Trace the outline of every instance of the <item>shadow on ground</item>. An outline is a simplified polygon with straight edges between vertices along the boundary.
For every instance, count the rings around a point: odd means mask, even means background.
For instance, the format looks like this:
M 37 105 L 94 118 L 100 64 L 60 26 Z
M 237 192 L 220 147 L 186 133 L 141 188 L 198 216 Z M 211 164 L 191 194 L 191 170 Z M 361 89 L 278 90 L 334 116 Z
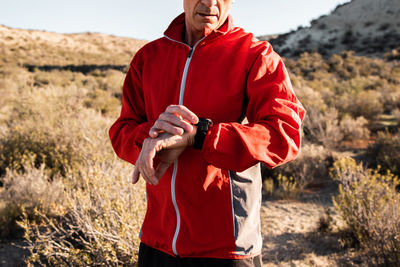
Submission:
M 266 265 L 268 263 L 273 263 L 277 264 L 287 262 L 306 259 L 306 255 L 313 254 L 317 256 L 325 256 L 340 253 L 342 248 L 337 237 L 329 235 L 321 235 L 314 233 L 308 233 L 304 234 L 300 233 L 285 233 L 275 236 L 264 236 L 264 242 L 263 261 Z

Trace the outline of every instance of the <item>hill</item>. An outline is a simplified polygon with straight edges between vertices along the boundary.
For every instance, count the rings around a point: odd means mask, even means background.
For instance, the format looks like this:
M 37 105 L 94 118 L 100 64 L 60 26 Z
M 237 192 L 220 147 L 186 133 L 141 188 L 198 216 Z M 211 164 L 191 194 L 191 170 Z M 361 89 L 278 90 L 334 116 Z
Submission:
M 128 65 L 133 55 L 146 41 L 113 36 L 97 33 L 61 34 L 42 31 L 15 29 L 0 25 L 0 63 L 5 64 L 32 65 L 77 65 L 94 64 L 99 65 L 103 64 L 120 65 Z
M 400 48 L 400 1 L 396 0 L 354 0 L 350 2 L 339 6 L 330 14 L 323 16 L 311 22 L 311 26 L 304 28 L 301 27 L 295 31 L 290 32 L 271 39 L 267 36 L 259 38 L 264 40 L 268 39 L 277 51 L 282 55 L 286 57 L 296 57 L 303 52 L 315 51 L 325 56 L 329 56 L 344 50 L 350 50 L 355 51 L 357 55 L 381 57 L 387 52 Z

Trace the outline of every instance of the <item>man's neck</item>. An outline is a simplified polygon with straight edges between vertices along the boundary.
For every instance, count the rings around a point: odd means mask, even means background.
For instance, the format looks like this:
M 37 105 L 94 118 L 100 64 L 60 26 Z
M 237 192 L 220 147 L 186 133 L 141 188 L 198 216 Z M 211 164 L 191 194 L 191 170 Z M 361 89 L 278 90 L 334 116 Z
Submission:
M 196 31 L 189 29 L 186 27 L 185 26 L 184 35 L 184 39 L 183 39 L 185 43 L 192 47 L 198 42 L 205 36 L 206 36 L 212 32 L 211 30 L 207 31 Z

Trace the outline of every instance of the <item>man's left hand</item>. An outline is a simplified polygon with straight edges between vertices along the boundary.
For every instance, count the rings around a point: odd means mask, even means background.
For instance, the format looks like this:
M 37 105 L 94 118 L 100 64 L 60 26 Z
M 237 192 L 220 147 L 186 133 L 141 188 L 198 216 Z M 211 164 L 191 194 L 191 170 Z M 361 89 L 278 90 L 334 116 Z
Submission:
M 182 105 L 169 105 L 163 113 L 161 113 L 149 132 L 149 137 L 156 138 L 160 134 L 164 132 L 173 135 L 182 135 L 186 132 L 190 132 L 193 131 L 193 124 L 198 123 L 198 117 L 191 111 L 186 107 Z

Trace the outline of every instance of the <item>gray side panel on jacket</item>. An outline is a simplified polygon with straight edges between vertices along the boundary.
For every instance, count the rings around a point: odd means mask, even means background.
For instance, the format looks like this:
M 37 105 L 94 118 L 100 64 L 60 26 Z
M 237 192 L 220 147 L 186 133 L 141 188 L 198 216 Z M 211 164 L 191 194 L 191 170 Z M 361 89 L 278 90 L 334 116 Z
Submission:
M 230 170 L 229 174 L 231 182 L 233 212 L 236 246 L 236 251 L 237 255 L 246 255 L 260 253 L 262 248 L 261 226 L 260 223 L 261 193 L 262 184 L 260 163 L 243 172 L 237 173 Z

